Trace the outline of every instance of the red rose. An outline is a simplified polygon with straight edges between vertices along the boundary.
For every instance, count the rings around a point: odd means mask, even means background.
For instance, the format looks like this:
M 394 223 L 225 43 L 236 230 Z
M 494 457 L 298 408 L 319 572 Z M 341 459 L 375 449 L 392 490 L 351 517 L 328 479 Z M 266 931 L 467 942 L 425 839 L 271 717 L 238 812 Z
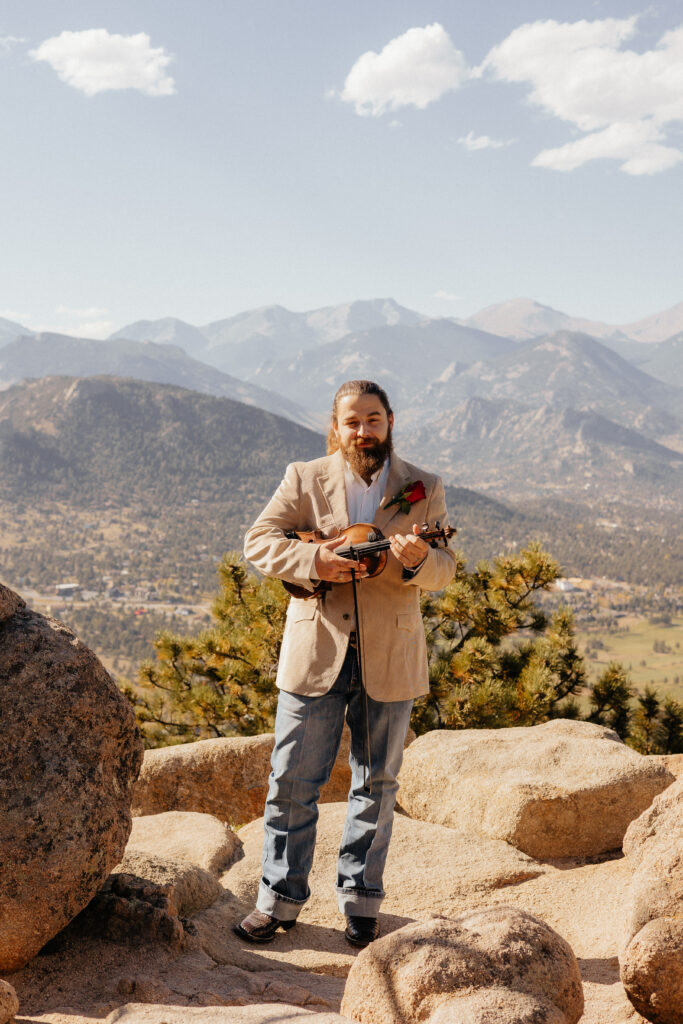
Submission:
M 404 498 L 411 504 L 426 498 L 426 492 L 422 481 L 417 481 L 414 483 L 407 486 L 404 492 Z

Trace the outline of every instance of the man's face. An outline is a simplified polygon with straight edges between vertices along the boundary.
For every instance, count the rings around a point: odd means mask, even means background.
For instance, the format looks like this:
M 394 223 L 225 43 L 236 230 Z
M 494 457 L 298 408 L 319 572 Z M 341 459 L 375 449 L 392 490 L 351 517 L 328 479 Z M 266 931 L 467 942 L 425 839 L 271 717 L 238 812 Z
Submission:
M 368 479 L 375 471 L 381 467 L 392 448 L 391 433 L 393 425 L 393 415 L 389 416 L 378 396 L 369 394 L 353 394 L 342 397 L 338 404 L 338 416 L 333 426 L 340 448 L 349 465 L 362 477 Z

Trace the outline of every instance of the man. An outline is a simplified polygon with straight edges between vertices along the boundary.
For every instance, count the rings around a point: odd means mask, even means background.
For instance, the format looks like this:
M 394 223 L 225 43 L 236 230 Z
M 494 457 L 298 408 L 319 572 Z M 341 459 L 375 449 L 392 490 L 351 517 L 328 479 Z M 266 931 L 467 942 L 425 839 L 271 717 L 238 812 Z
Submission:
M 401 460 L 392 451 L 393 414 L 386 393 L 372 381 L 348 381 L 335 395 L 327 457 L 288 466 L 282 483 L 245 538 L 245 555 L 261 572 L 312 591 L 320 580 L 332 584 L 323 597 L 290 600 L 277 675 L 279 694 L 269 791 L 265 811 L 264 868 L 255 911 L 234 928 L 239 935 L 252 942 L 270 942 L 278 928 L 290 929 L 309 896 L 308 877 L 313 857 L 320 788 L 328 779 L 338 751 L 344 719 L 350 724 L 352 781 L 338 863 L 337 892 L 339 909 L 347 918 L 345 937 L 355 946 L 365 946 L 379 935 L 378 912 L 383 897 L 382 878 L 392 828 L 398 774 L 414 698 L 428 692 L 427 653 L 419 606 L 420 589 L 439 591 L 453 578 L 456 557 L 446 544 L 433 548 L 417 535 L 423 523 L 447 525 L 444 489 L 439 478 Z M 335 551 L 345 545 L 344 528 L 356 522 L 373 523 L 392 543 L 385 570 L 374 578 Z M 318 529 L 329 539 L 317 545 L 288 536 L 288 532 Z M 360 578 L 357 584 L 359 623 L 355 623 L 352 574 Z M 359 685 L 359 659 L 366 696 Z

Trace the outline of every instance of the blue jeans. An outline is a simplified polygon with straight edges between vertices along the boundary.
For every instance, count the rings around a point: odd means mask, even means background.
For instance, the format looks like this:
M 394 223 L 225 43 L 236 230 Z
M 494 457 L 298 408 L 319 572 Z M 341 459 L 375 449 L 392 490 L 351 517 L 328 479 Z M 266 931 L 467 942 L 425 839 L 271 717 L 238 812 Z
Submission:
M 339 853 L 336 891 L 340 910 L 344 915 L 376 917 L 385 894 L 381 883 L 391 835 L 399 772 L 413 701 L 378 702 L 368 697 L 368 712 L 372 793 L 365 791 L 363 773 L 363 739 L 361 693 L 357 677 L 355 650 L 350 644 L 342 669 L 332 689 L 322 696 L 308 697 L 280 691 L 275 726 L 275 742 L 264 821 L 263 873 L 256 908 L 281 920 L 295 919 L 310 895 L 308 877 L 313 860 L 320 789 L 329 779 L 339 748 L 345 715 L 351 732 L 350 764 L 352 773 L 346 822 Z

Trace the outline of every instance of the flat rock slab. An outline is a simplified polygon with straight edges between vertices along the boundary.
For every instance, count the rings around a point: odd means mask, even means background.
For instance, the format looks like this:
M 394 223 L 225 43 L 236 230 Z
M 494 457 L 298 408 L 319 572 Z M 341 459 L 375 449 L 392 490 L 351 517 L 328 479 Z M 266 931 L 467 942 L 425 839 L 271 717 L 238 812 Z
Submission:
M 486 837 L 504 840 L 532 857 L 545 860 L 594 856 L 620 848 L 629 823 L 650 805 L 655 796 L 675 780 L 664 766 L 627 748 L 612 731 L 590 723 L 558 720 L 529 728 L 434 731 L 421 736 L 407 749 L 400 777 L 399 800 L 402 808 L 413 818 L 467 830 Z
M 463 898 L 473 899 L 491 890 L 516 884 L 543 873 L 547 868 L 504 842 L 461 834 L 443 826 L 413 820 L 396 814 L 384 879 L 384 887 L 387 894 L 381 912 L 404 920 L 439 913 L 447 914 L 461 909 Z M 327 928 L 338 928 L 343 921 L 338 911 L 335 891 L 336 864 L 347 808 L 345 802 L 320 806 L 316 851 L 310 881 L 312 897 L 300 916 L 299 921 Z M 251 823 L 239 832 L 245 855 L 222 878 L 223 883 L 245 906 L 254 904 L 261 875 L 261 853 L 263 842 L 263 819 Z
M 349 1019 L 333 1012 L 313 1012 L 294 1005 L 269 1003 L 244 1006 L 192 1008 L 188 1007 L 174 1007 L 139 1004 L 128 1004 L 111 1013 L 106 1019 L 105 1024 L 195 1024 L 268 1024 L 319 1024 L 349 1024 Z
M 13 971 L 21 967 L 89 903 L 123 853 L 131 827 L 130 804 L 132 788 L 142 760 L 142 746 L 131 707 L 95 655 L 63 624 L 26 608 L 23 601 L 4 588 L 0 597 L 5 616 L 0 621 L 0 721 L 5 725 L 0 758 L 0 970 Z
M 220 874 L 241 856 L 242 843 L 234 831 L 213 815 L 193 812 L 170 811 L 158 814 L 133 818 L 131 832 L 126 849 L 126 854 L 146 854 L 157 859 L 170 858 L 175 861 L 185 861 L 213 874 Z
M 193 918 L 198 934 L 193 941 L 198 947 L 175 956 L 162 947 L 149 945 L 134 948 L 97 941 L 75 944 L 57 954 L 42 955 L 11 979 L 22 1003 L 21 1024 L 102 1024 L 109 1012 L 127 1003 L 149 1003 L 174 1008 L 187 1005 L 254 1003 L 294 1004 L 322 1012 L 339 1011 L 347 973 L 358 955 L 343 939 L 343 921 L 330 894 L 330 925 L 315 924 L 318 884 L 313 901 L 305 909 L 296 928 L 278 935 L 272 944 L 260 948 L 247 944 L 232 933 L 232 924 L 252 908 L 227 892 L 223 899 Z M 581 1024 L 642 1024 L 643 1020 L 630 1005 L 620 981 L 617 953 L 631 874 L 628 858 L 593 864 L 544 865 L 542 874 L 519 884 L 463 896 L 459 904 L 453 901 L 452 916 L 474 906 L 511 904 L 542 918 L 568 941 L 580 961 L 586 1005 Z M 411 921 L 400 913 L 400 894 L 394 912 L 380 915 L 384 935 Z M 419 860 L 419 851 L 414 851 L 415 868 L 424 879 L 431 869 Z M 435 911 L 429 909 L 421 919 L 428 920 Z

